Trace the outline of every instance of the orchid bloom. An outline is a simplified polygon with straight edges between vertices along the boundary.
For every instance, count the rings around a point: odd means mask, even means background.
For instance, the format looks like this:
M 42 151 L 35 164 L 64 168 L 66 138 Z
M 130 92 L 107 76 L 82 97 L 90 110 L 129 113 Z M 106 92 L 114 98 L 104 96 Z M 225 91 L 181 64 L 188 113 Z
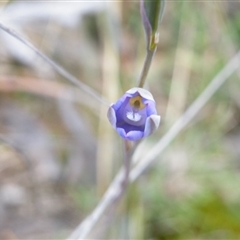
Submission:
M 143 88 L 136 88 L 136 87 L 127 91 L 116 103 L 111 105 L 109 108 L 107 116 L 111 124 L 121 137 L 127 140 L 132 141 L 136 141 L 148 136 L 155 132 L 159 125 L 161 116 L 157 115 L 156 106 L 155 102 L 151 93 Z

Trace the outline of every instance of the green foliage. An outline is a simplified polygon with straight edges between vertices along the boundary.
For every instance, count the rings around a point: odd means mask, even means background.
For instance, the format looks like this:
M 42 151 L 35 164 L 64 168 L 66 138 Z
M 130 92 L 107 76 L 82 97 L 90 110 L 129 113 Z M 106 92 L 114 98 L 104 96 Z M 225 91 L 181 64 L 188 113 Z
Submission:
M 159 176 L 159 170 L 153 173 L 151 178 L 148 179 L 148 182 L 155 182 L 144 189 L 138 190 L 138 196 L 135 189 L 135 209 L 136 203 L 144 205 L 144 222 L 142 227 L 145 229 L 145 239 L 189 239 L 196 238 L 233 239 L 239 238 L 240 234 L 239 224 L 240 220 L 240 215 L 238 214 L 240 210 L 240 204 L 237 196 L 230 198 L 225 194 L 231 195 L 236 189 L 233 187 L 229 189 L 219 183 L 223 180 L 220 176 L 216 182 L 217 173 L 208 170 L 206 174 L 202 174 L 203 169 L 201 168 L 192 176 L 188 180 L 199 184 L 197 189 L 189 194 L 185 195 L 182 191 L 183 196 L 173 195 L 166 190 L 166 175 L 162 172 Z M 239 176 L 233 176 L 229 170 L 225 172 L 227 182 L 232 177 L 235 183 L 239 182 Z M 238 184 L 234 184 L 236 188 Z
M 146 13 L 150 23 L 152 30 L 153 33 L 157 32 L 158 28 L 159 28 L 159 24 L 162 18 L 164 9 L 165 1 L 163 0 L 154 0 L 152 1 L 144 0 L 144 6 L 146 10 Z
M 160 22 L 162 18 L 164 9 L 165 1 L 163 0 L 156 0 L 150 1 L 146 0 L 142 0 L 142 14 L 143 24 L 145 28 L 147 38 L 147 42 L 148 46 L 147 45 L 148 50 L 153 51 L 156 49 L 158 42 L 158 30 Z

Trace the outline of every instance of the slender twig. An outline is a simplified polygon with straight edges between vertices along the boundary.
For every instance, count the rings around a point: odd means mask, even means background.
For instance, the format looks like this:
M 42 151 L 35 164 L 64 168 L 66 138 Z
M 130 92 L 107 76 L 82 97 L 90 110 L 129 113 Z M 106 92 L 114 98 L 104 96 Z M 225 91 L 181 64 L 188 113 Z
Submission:
M 105 213 L 107 209 L 111 209 L 114 204 L 121 196 L 123 192 L 122 183 L 125 179 L 124 170 L 124 168 L 122 168 L 117 175 L 111 184 L 101 200 L 97 206 L 91 214 L 81 223 L 71 235 L 68 239 L 68 240 L 73 239 L 85 239 L 101 217 Z
M 56 63 L 39 50 L 29 41 L 27 40 L 22 36 L 14 30 L 8 27 L 1 23 L 0 24 L 0 29 L 1 29 L 15 38 L 21 42 L 26 46 L 32 50 L 40 57 L 50 65 L 52 66 L 52 68 L 62 76 L 88 94 L 96 99 L 100 102 L 104 104 L 108 105 L 107 101 L 104 99 L 96 92 L 88 86 L 81 82 L 74 76 L 67 71 L 61 66 Z
M 210 83 L 206 88 L 200 95 L 191 105 L 186 111 L 176 122 L 172 127 L 152 149 L 142 159 L 130 173 L 129 180 L 131 182 L 135 181 L 149 166 L 155 159 L 171 142 L 180 132 L 196 115 L 228 78 L 239 68 L 240 64 L 240 50 L 229 62 L 216 76 Z M 105 212 L 110 209 L 115 200 L 121 197 L 122 191 L 121 184 L 124 178 L 124 169 L 122 168 L 117 175 L 110 186 L 102 199 L 98 205 L 95 209 L 77 228 L 70 237 L 69 239 L 84 239 L 104 213 Z
M 151 65 L 152 60 L 157 48 L 153 49 L 155 50 L 148 50 L 146 56 L 142 70 L 139 81 L 138 86 L 138 87 L 142 88 L 143 87 L 148 73 Z
M 106 211 L 107 210 L 112 209 L 121 198 L 126 191 L 129 182 L 130 162 L 132 155 L 135 149 L 139 142 L 137 142 L 134 146 L 130 146 L 130 143 L 127 141 L 123 141 L 124 147 L 123 145 L 124 151 L 124 165 L 119 172 L 113 181 L 104 195 L 102 199 L 97 206 L 93 211 L 76 229 L 71 235 L 68 239 L 68 240 L 73 239 L 86 239 L 86 238 L 97 223 Z
M 240 50 L 217 75 L 213 79 L 210 83 L 200 95 L 189 107 L 179 119 L 175 123 L 168 131 L 150 151 L 144 156 L 143 156 L 141 160 L 131 172 L 130 175 L 130 181 L 132 182 L 136 180 L 155 159 L 172 141 L 187 125 L 197 114 L 204 106 L 222 85 L 235 71 L 239 69 L 240 65 Z
M 22 91 L 25 92 L 47 97 L 66 100 L 66 101 L 75 102 L 81 105 L 86 106 L 91 109 L 92 109 L 94 114 L 99 114 L 99 106 L 97 106 L 95 99 L 91 98 L 87 94 L 83 94 L 79 88 L 64 83 L 60 83 L 55 81 L 50 81 L 43 79 L 38 79 L 25 77 L 11 76 L 0 75 L 0 92 Z M 105 108 L 107 106 L 103 105 Z
M 123 146 L 124 144 L 123 148 L 124 158 L 123 157 L 124 161 L 125 176 L 123 183 L 124 187 L 123 185 L 124 191 L 127 187 L 129 182 L 129 175 L 131 163 L 131 156 L 130 158 L 131 150 L 131 143 L 129 141 L 125 140 L 123 140 Z

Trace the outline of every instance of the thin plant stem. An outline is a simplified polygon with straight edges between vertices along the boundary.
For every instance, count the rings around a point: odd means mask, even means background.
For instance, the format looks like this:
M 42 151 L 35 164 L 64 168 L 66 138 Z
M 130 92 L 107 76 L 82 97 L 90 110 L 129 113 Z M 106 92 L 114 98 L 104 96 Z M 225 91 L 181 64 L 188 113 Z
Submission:
M 107 101 L 104 99 L 96 92 L 91 88 L 85 84 L 81 82 L 74 76 L 67 71 L 61 66 L 56 63 L 35 47 L 31 42 L 27 40 L 22 36 L 14 30 L 8 27 L 1 23 L 0 24 L 0 29 L 1 29 L 21 42 L 26 46 L 32 50 L 47 63 L 52 66 L 52 68 L 62 76 L 88 94 L 93 97 L 100 102 L 106 105 L 109 105 Z
M 89 216 L 82 221 L 76 229 L 71 235 L 68 239 L 68 240 L 75 239 L 86 239 L 86 238 L 97 223 L 106 211 L 107 209 L 111 209 L 113 205 L 115 205 L 116 201 L 122 196 L 123 188 L 122 189 L 123 184 L 122 183 L 125 179 L 124 168 L 122 168 L 119 172 L 114 179 L 106 192 L 97 206 Z
M 150 68 L 152 60 L 157 48 L 153 49 L 155 50 L 148 50 L 146 56 L 143 67 L 140 77 L 138 85 L 138 87 L 143 88 L 144 84 L 145 84 L 146 78 Z
M 131 151 L 131 143 L 129 141 L 125 140 L 123 140 L 123 152 L 124 158 L 123 156 L 124 161 L 125 177 L 123 181 L 123 186 L 125 192 L 126 190 L 127 186 L 128 188 L 129 179 L 129 175 L 131 163 L 131 155 L 130 157 Z
M 122 167 L 110 185 L 108 189 L 97 206 L 89 216 L 83 220 L 67 240 L 76 239 L 80 239 L 78 240 L 86 239 L 89 234 L 106 211 L 110 212 L 113 207 L 116 207 L 118 202 L 122 197 L 126 190 L 129 183 L 129 175 L 131 163 L 130 161 L 134 152 L 140 141 L 136 142 L 133 146 L 130 146 L 130 142 L 124 140 L 123 144 L 124 156 L 124 167 Z
M 51 98 L 60 99 L 67 101 L 74 102 L 87 107 L 92 110 L 93 113 L 97 115 L 99 114 L 99 106 L 97 106 L 95 100 L 94 100 L 85 94 L 78 88 L 64 83 L 60 83 L 56 81 L 50 81 L 43 79 L 39 79 L 25 77 L 11 76 L 0 75 L 0 92 L 7 92 L 16 91 L 25 92 Z

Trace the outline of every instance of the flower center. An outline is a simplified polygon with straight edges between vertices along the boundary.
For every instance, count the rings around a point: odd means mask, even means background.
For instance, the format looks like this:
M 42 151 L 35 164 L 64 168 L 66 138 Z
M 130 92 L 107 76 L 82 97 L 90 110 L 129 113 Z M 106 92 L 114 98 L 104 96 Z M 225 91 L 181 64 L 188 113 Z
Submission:
M 140 108 L 140 104 L 141 104 L 139 100 L 136 100 L 133 104 L 135 108 Z
M 146 107 L 141 96 L 139 95 L 136 96 L 131 98 L 130 98 L 128 103 L 125 107 L 125 111 L 124 116 L 123 118 L 125 122 L 133 126 L 142 126 L 145 124 L 146 116 Z
M 134 108 L 140 110 L 138 109 L 142 109 L 145 108 L 145 104 L 143 103 L 142 98 L 140 95 L 136 95 L 138 96 L 132 97 L 129 101 L 130 105 Z

